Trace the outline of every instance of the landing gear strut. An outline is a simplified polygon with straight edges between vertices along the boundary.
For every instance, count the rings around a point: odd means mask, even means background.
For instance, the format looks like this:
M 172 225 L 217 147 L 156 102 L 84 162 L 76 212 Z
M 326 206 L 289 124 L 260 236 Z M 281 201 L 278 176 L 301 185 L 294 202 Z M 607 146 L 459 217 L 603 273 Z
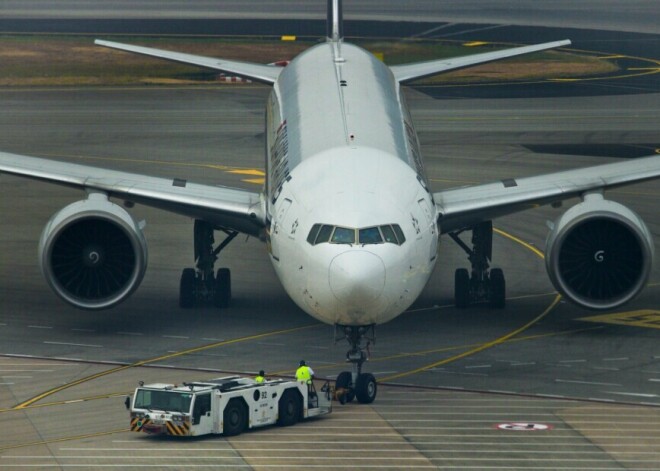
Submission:
M 361 403 L 371 403 L 375 400 L 377 393 L 377 384 L 374 376 L 370 373 L 362 373 L 362 366 L 364 362 L 368 360 L 368 349 L 370 344 L 375 341 L 375 325 L 363 326 L 345 326 L 336 324 L 335 327 L 335 341 L 345 338 L 349 343 L 351 347 L 346 354 L 346 361 L 352 363 L 352 372 L 346 371 L 340 373 L 336 379 L 335 390 L 341 403 L 350 402 L 355 398 Z M 363 341 L 367 342 L 363 347 Z
M 464 308 L 473 303 L 487 302 L 490 307 L 500 309 L 505 307 L 505 282 L 503 271 L 498 268 L 489 269 L 489 264 L 492 258 L 492 221 L 487 221 L 472 227 L 472 249 L 459 238 L 460 232 L 450 234 L 453 240 L 467 253 L 471 266 L 471 274 L 464 268 L 458 268 L 455 273 L 455 304 L 457 308 Z
M 219 254 L 239 233 L 217 228 L 201 220 L 195 220 L 194 227 L 194 254 L 197 268 L 186 268 L 182 271 L 179 294 L 179 305 L 183 308 L 191 308 L 198 304 L 209 302 L 219 308 L 227 308 L 231 299 L 231 276 L 229 268 L 220 268 L 214 275 L 214 266 Z M 215 229 L 224 231 L 227 237 L 214 249 L 213 244 L 215 243 L 214 234 Z

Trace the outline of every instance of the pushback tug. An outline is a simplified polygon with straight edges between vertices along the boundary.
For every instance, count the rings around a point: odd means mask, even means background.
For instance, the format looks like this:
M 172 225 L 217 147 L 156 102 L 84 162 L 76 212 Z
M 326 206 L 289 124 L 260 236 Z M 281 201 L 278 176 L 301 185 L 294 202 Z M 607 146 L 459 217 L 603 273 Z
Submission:
M 254 379 L 228 376 L 220 378 L 178 385 L 158 383 L 146 385 L 142 384 L 136 389 L 132 398 L 127 398 L 126 405 L 130 412 L 130 427 L 131 431 L 178 436 L 200 436 L 210 434 L 238 435 L 247 429 L 276 424 L 283 426 L 293 425 L 300 420 L 327 414 L 332 411 L 332 393 L 328 383 L 317 393 L 312 385 L 308 386 L 305 382 L 276 379 L 258 383 Z

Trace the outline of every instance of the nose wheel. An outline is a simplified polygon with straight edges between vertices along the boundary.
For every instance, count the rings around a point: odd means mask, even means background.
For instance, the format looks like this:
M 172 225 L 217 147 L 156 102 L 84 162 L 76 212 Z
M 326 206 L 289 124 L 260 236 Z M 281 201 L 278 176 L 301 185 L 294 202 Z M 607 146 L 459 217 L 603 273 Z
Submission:
M 336 396 L 342 404 L 350 402 L 357 398 L 358 402 L 366 404 L 371 403 L 375 400 L 377 393 L 377 382 L 372 373 L 362 373 L 362 364 L 368 360 L 368 349 L 371 342 L 375 342 L 375 326 L 347 326 L 335 325 L 335 341 L 343 337 L 349 342 L 351 347 L 346 354 L 346 361 L 351 363 L 353 371 L 343 371 L 337 376 L 335 384 Z

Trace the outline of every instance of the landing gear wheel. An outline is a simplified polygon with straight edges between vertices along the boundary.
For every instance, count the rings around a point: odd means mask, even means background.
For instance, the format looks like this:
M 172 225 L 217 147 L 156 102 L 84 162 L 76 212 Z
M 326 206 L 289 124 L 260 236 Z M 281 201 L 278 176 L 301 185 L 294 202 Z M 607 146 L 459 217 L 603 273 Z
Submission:
M 491 308 L 500 309 L 505 308 L 505 278 L 502 270 L 498 268 L 490 269 L 490 297 L 489 304 Z
M 343 389 L 343 393 L 338 398 L 342 404 L 349 402 L 353 400 L 355 396 L 355 392 L 351 386 L 352 376 L 350 372 L 344 371 L 339 374 L 336 379 L 335 386 L 335 391 L 341 392 Z
M 460 268 L 455 271 L 455 291 L 454 295 L 456 308 L 462 309 L 468 307 L 470 300 L 470 279 L 468 270 L 464 268 Z
M 359 375 L 356 382 L 355 391 L 357 399 L 360 403 L 366 404 L 370 404 L 375 400 L 377 392 L 377 384 L 374 376 L 370 373 L 364 373 Z
M 240 399 L 231 399 L 224 410 L 223 417 L 224 426 L 223 427 L 223 434 L 226 436 L 233 436 L 238 435 L 244 431 L 246 426 L 247 411 L 243 403 Z
M 194 307 L 195 301 L 195 294 L 196 274 L 194 269 L 190 268 L 185 268 L 182 272 L 180 280 L 179 299 L 179 306 L 182 308 L 190 308 Z
M 214 305 L 219 308 L 226 308 L 229 306 L 231 298 L 231 274 L 229 268 L 219 268 L 215 280 Z
M 284 392 L 278 403 L 279 413 L 277 424 L 281 426 L 288 426 L 293 425 L 298 422 L 301 414 L 301 401 L 299 395 L 293 390 L 289 389 Z

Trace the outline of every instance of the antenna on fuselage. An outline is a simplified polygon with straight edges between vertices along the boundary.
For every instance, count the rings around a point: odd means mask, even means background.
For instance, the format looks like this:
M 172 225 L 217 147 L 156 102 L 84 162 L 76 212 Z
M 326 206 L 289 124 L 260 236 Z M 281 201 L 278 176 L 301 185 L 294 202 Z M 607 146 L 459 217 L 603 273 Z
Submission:
M 342 6 L 342 0 L 328 0 L 327 7 L 327 37 L 329 41 L 340 42 L 343 38 L 343 29 Z

